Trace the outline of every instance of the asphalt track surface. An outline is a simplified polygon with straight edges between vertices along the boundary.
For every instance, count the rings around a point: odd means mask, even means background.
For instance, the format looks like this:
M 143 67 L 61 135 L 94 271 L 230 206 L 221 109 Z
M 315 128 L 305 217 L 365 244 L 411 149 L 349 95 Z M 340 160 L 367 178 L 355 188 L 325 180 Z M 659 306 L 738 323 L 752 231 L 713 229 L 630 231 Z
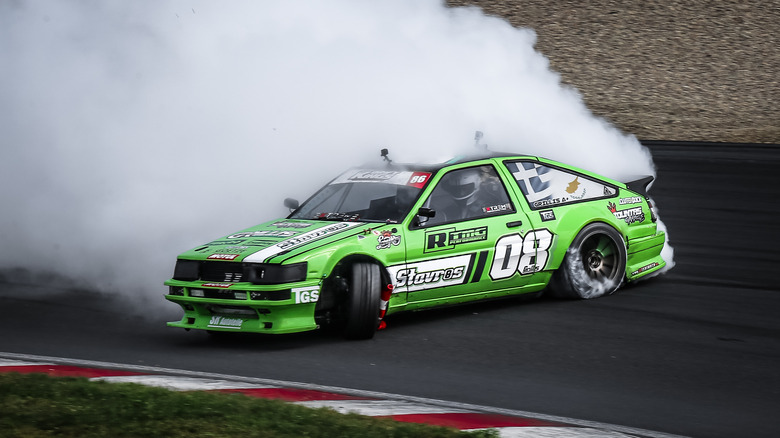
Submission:
M 213 338 L 204 333 L 165 328 L 164 321 L 180 318 L 176 308 L 161 300 L 134 303 L 135 313 L 127 314 L 128 303 L 113 295 L 18 283 L 7 271 L 0 283 L 0 351 L 202 371 L 384 392 L 554 415 L 696 437 L 772 437 L 780 435 L 780 292 L 775 281 L 780 263 L 780 147 L 741 145 L 651 144 L 659 175 L 651 193 L 670 232 L 677 265 L 669 274 L 630 286 L 612 296 L 589 301 L 526 300 L 512 299 L 391 317 L 388 328 L 369 341 L 347 341 L 332 333 L 318 332 L 280 336 L 240 336 Z

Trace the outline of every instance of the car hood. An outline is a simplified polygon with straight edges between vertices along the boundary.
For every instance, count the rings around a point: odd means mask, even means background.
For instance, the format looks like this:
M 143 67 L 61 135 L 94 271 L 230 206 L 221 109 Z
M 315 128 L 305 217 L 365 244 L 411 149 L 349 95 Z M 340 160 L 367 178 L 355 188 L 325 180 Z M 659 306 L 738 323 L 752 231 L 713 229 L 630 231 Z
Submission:
M 258 263 L 271 262 L 273 258 L 294 251 L 301 252 L 344 237 L 352 236 L 366 224 L 361 222 L 339 222 L 314 220 L 310 221 L 281 219 L 262 224 L 234 233 L 200 246 L 180 255 L 179 259 L 228 261 L 241 262 L 254 262 Z

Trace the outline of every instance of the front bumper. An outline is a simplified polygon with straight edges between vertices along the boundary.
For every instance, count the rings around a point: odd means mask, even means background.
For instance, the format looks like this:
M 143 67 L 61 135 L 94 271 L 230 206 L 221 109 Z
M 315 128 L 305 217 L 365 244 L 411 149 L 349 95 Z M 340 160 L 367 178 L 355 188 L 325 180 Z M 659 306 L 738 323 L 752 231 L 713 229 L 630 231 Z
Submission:
M 314 318 L 320 287 L 318 283 L 296 283 L 293 288 L 288 285 L 275 285 L 279 287 L 258 286 L 248 283 L 214 283 L 170 280 L 164 283 L 169 287 L 169 292 L 164 298 L 181 306 L 184 312 L 181 320 L 166 323 L 171 327 L 229 332 L 244 332 L 278 334 L 299 332 L 313 330 L 319 328 Z

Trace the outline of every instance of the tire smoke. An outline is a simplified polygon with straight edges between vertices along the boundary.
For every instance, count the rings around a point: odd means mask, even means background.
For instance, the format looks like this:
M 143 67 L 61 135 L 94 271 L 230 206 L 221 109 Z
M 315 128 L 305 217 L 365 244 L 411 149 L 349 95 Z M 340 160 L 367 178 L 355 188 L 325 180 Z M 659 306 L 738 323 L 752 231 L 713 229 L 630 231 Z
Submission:
M 0 168 L 0 246 L 0 268 L 22 267 L 32 272 L 58 272 L 99 290 L 153 296 L 163 293 L 162 282 L 171 275 L 176 254 L 213 238 L 286 214 L 281 202 L 288 195 L 302 200 L 344 168 L 379 158 L 380 148 L 389 148 L 393 162 L 442 161 L 471 148 L 475 130 L 485 131 L 484 141 L 492 150 L 535 154 L 571 163 L 612 177 L 655 174 L 650 154 L 633 138 L 592 115 L 574 89 L 564 86 L 544 56 L 534 50 L 535 34 L 531 29 L 519 29 L 476 8 L 446 8 L 437 0 L 319 1 L 148 1 L 18 0 L 0 3 L 0 132 L 4 133 Z

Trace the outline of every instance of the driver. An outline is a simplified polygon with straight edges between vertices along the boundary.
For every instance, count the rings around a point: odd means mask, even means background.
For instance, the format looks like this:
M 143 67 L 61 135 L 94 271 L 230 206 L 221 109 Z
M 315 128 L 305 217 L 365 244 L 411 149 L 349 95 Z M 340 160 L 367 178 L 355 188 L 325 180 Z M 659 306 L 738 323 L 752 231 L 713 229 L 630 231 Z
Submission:
M 467 206 L 475 203 L 482 181 L 479 169 L 474 169 L 467 169 L 458 173 L 451 178 L 449 191 L 453 196 L 453 198 L 461 204 Z
M 449 220 L 455 219 L 459 219 L 478 216 L 482 214 L 482 203 L 478 202 L 480 198 L 482 185 L 482 174 L 479 168 L 473 168 L 455 172 L 451 175 L 447 182 L 446 190 L 450 193 L 454 202 L 454 208 L 449 208 L 447 214 Z

